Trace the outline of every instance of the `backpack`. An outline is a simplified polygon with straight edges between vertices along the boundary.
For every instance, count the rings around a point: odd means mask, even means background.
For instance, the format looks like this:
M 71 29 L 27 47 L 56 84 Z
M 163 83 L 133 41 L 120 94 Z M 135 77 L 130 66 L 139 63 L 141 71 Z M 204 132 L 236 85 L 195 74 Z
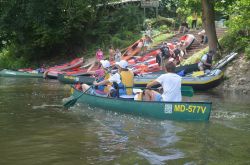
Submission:
M 162 58 L 165 59 L 169 58 L 170 56 L 170 52 L 168 47 L 164 46 L 165 47 L 160 48 L 162 54 Z

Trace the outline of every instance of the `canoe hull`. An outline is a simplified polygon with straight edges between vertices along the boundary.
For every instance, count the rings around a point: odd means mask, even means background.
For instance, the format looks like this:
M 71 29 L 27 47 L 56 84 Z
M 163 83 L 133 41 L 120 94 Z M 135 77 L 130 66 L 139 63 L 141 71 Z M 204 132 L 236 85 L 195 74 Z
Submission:
M 87 104 L 93 107 L 97 107 L 121 113 L 125 113 L 145 117 L 160 119 L 164 120 L 199 121 L 208 121 L 210 116 L 212 102 L 153 102 L 135 101 L 127 99 L 118 99 L 95 96 L 87 94 L 83 94 L 81 91 L 74 89 L 73 91 L 73 95 L 75 98 L 82 95 L 78 100 L 79 103 Z
M 95 79 L 96 78 L 85 76 L 72 76 L 63 74 L 59 74 L 58 76 L 58 80 L 62 83 L 67 84 L 75 84 L 81 82 L 79 83 L 84 83 L 89 85 L 93 85 L 92 84 Z
M 43 78 L 43 74 L 41 73 L 31 73 L 27 72 L 15 71 L 5 69 L 1 71 L 0 72 L 0 77 L 7 77 L 22 78 Z
M 182 77 L 182 85 L 189 86 L 193 87 L 194 90 L 199 91 L 203 91 L 211 89 L 218 86 L 222 81 L 223 79 L 223 72 L 220 70 L 217 69 L 210 72 L 212 73 L 204 76 L 193 77 L 191 76 L 186 76 Z M 139 87 L 145 87 L 147 83 L 156 79 L 159 75 L 155 75 L 151 74 L 152 75 L 146 75 L 143 77 L 136 77 L 134 81 L 134 86 Z

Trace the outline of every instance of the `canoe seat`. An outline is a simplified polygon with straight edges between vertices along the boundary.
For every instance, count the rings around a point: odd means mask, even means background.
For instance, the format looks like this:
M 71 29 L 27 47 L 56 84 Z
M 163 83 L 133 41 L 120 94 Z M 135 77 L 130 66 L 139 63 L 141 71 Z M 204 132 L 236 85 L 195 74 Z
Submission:
M 125 99 L 134 99 L 134 96 L 136 95 L 121 95 L 118 97 Z

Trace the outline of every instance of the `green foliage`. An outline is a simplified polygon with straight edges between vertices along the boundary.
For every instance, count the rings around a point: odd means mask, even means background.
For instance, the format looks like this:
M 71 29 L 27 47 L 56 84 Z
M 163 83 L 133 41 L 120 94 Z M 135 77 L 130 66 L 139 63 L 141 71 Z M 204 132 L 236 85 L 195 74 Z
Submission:
M 170 28 L 166 25 L 161 25 L 159 28 L 160 31 L 170 31 Z
M 201 17 L 198 17 L 197 20 L 197 27 L 202 27 L 202 21 Z M 191 27 L 192 23 L 192 16 L 188 16 L 187 18 L 187 22 L 190 27 Z
M 182 1 L 184 0 L 179 0 L 178 3 L 178 7 L 176 11 L 176 12 L 178 15 L 178 21 L 181 22 L 187 19 L 187 17 L 193 13 L 195 10 L 198 14 L 201 13 L 201 1 L 199 0 L 188 0 Z
M 57 0 L 52 1 L 48 0 L 40 1 L 36 0 L 30 1 L 25 1 L 13 0 L 11 1 L 1 1 L 0 22 L 0 49 L 4 47 L 2 41 L 7 42 L 7 45 L 14 45 L 16 51 L 9 51 L 9 55 L 18 59 L 22 56 L 25 60 L 39 62 L 41 59 L 70 54 L 76 54 L 80 55 L 91 50 L 96 50 L 96 45 L 105 49 L 113 42 L 118 47 L 123 46 L 128 44 L 128 42 L 123 43 L 123 41 L 134 41 L 142 29 L 143 17 L 143 10 L 136 6 L 127 6 L 111 11 L 111 8 L 101 7 L 97 4 L 107 4 L 108 0 L 97 0 L 93 1 L 79 0 L 65 0 L 61 1 Z M 12 66 L 8 64 L 7 66 Z
M 150 18 L 151 21 L 150 22 L 152 26 L 152 27 L 156 28 L 161 26 L 164 25 L 168 26 L 169 27 L 173 26 L 173 25 L 175 22 L 176 21 L 172 18 L 167 18 L 159 16 L 157 18 L 151 19 Z
M 25 68 L 30 66 L 30 63 L 25 60 L 24 57 L 17 58 L 14 56 L 13 55 L 12 51 L 14 51 L 14 48 L 13 47 L 8 49 L 3 49 L 0 54 L 0 68 L 13 68 L 11 69 Z
M 250 9 L 250 5 L 248 0 L 239 0 L 230 6 L 230 19 L 227 23 L 227 24 L 229 28 L 227 35 L 223 37 L 222 41 L 221 42 L 222 46 L 225 47 L 226 51 L 232 51 L 233 48 L 235 51 L 244 52 L 249 59 L 249 46 L 250 40 L 249 36 L 250 30 L 249 24 L 250 26 L 250 21 L 249 17 L 250 13 L 249 7 Z
M 248 45 L 245 49 L 245 54 L 248 60 L 250 60 L 250 45 L 248 43 Z

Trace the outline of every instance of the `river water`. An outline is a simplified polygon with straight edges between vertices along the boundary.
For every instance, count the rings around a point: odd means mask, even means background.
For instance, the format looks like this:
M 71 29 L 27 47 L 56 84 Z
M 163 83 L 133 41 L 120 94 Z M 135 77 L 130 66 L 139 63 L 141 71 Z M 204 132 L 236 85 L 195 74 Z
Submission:
M 69 86 L 61 84 L 56 80 L 0 78 L 0 165 L 82 165 L 89 164 L 142 165 L 152 164 L 159 165 L 163 164 L 176 165 L 200 165 L 209 164 L 213 165 L 244 164 L 250 164 L 250 108 L 249 95 L 238 95 L 222 92 L 199 93 L 189 100 L 208 101 L 213 101 L 213 108 L 210 120 L 209 122 L 195 122 L 163 121 L 116 113 L 99 109 L 94 109 L 84 105 L 76 105 L 69 110 L 62 108 L 62 99 L 69 96 Z

